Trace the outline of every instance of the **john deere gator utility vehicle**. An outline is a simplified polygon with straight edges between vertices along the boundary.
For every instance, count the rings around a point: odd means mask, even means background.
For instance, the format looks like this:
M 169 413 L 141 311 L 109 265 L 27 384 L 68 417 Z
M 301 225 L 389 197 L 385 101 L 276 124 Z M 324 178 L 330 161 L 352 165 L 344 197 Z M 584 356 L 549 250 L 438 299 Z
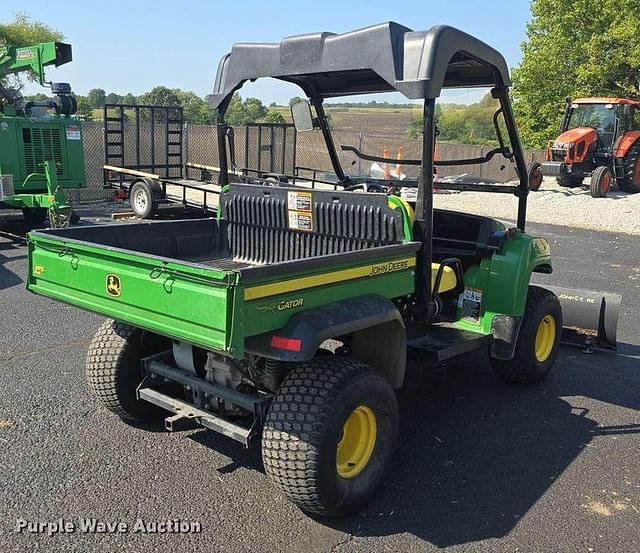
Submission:
M 308 512 L 334 516 L 349 514 L 369 501 L 390 464 L 398 432 L 398 407 L 394 390 L 403 387 L 408 355 L 418 354 L 439 363 L 474 350 L 486 351 L 500 377 L 519 383 L 537 383 L 547 375 L 555 361 L 563 324 L 561 302 L 552 291 L 529 284 L 532 273 L 552 271 L 548 241 L 524 233 L 528 187 L 526 170 L 508 94 L 509 76 L 504 58 L 489 46 L 458 30 L 444 26 L 418 33 L 393 22 L 343 34 L 320 33 L 286 38 L 278 44 L 237 44 L 220 62 L 211 101 L 219 119 L 220 209 L 217 218 L 86 227 L 32 232 L 29 236 L 29 290 L 113 318 L 102 325 L 90 345 L 86 367 L 89 385 L 99 400 L 124 420 L 140 422 L 164 419 L 169 430 L 188 420 L 246 444 L 261 439 L 265 473 L 287 497 Z M 501 145 L 482 159 L 457 161 L 462 164 L 479 163 L 499 154 L 516 164 L 520 178 L 517 185 L 464 184 L 481 191 L 515 194 L 518 198 L 517 224 L 513 229 L 490 218 L 433 209 L 435 126 L 435 102 L 444 87 L 491 86 L 500 106 L 495 125 Z M 323 189 L 293 175 L 274 180 L 242 176 L 229 170 L 225 114 L 234 93 L 247 81 L 269 76 L 299 85 L 315 109 L 315 118 L 305 102 L 293 108 L 298 131 L 320 126 L 337 179 Z M 389 91 L 424 101 L 424 132 L 420 179 L 402 182 L 417 189 L 415 209 L 397 196 L 357 190 L 382 188 L 386 181 L 344 174 L 323 107 L 323 100 L 336 96 Z M 603 343 L 615 338 L 602 327 L 598 335 Z M 508 137 L 501 137 L 499 119 L 503 118 Z
M 594 98 L 567 99 L 559 136 L 547 148 L 547 160 L 542 167 L 543 174 L 556 177 L 559 184 L 565 187 L 580 187 L 585 177 L 591 176 L 590 190 L 592 197 L 604 197 L 615 183 L 620 190 L 630 193 L 640 192 L 640 115 L 638 111 L 640 102 L 631 99 L 598 97 Z
M 77 109 L 76 100 L 68 83 L 50 83 L 45 81 L 45 67 L 52 65 L 59 66 L 72 60 L 71 45 L 57 42 L 49 42 L 26 47 L 9 46 L 0 50 L 0 208 L 21 209 L 28 225 L 41 225 L 49 215 L 52 226 L 66 226 L 75 217 L 65 191 L 85 186 L 84 160 L 81 121 L 74 116 Z M 49 85 L 57 100 L 25 101 L 18 86 L 11 86 L 8 77 L 22 72 L 28 72 L 35 77 L 41 86 Z

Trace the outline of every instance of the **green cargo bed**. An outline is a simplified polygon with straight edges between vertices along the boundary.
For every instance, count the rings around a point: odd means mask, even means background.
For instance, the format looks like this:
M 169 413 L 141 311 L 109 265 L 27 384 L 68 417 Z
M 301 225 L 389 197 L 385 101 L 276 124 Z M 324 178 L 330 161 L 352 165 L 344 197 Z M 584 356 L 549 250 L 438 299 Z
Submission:
M 29 234 L 29 273 L 27 286 L 30 291 L 169 337 L 239 358 L 244 356 L 246 338 L 282 328 L 294 313 L 333 301 L 373 293 L 392 298 L 413 293 L 416 243 L 402 243 L 401 237 L 369 243 L 353 238 L 352 243 L 327 239 L 319 232 L 307 233 L 249 224 L 234 224 L 228 220 L 200 219 L 88 226 L 34 231 Z

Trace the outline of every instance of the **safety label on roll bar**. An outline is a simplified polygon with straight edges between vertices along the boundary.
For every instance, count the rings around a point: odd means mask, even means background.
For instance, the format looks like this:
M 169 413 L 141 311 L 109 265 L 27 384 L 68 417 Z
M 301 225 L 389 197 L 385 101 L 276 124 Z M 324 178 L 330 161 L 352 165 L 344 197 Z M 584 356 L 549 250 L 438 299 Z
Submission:
M 288 224 L 290 229 L 309 232 L 314 230 L 313 222 L 312 201 L 312 192 L 289 191 L 287 199 L 288 215 Z

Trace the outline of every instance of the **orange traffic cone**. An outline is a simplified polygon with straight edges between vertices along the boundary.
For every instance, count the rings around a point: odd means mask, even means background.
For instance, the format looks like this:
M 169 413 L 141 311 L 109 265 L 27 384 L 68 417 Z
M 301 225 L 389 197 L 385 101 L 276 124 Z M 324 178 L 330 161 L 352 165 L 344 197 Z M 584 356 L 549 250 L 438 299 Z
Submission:
M 401 176 L 401 164 L 397 162 L 395 169 L 395 173 L 398 178 L 398 180 Z M 403 160 L 403 146 L 400 146 L 398 150 L 397 159 L 399 161 Z
M 384 179 L 390 180 L 391 178 L 391 173 L 390 168 L 388 163 L 384 163 L 383 165 L 384 175 Z M 383 158 L 385 159 L 389 159 L 389 151 L 387 146 L 385 145 L 383 148 Z

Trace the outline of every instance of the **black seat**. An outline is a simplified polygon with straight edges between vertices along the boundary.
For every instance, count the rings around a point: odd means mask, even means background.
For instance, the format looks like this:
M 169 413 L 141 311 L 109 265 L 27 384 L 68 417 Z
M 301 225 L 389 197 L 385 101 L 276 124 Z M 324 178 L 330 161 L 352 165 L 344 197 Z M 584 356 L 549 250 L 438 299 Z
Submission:
M 487 217 L 443 210 L 434 210 L 433 232 L 434 236 L 433 251 L 434 261 L 441 261 L 447 258 L 456 257 L 460 259 L 465 270 L 493 252 L 495 248 L 491 248 L 492 238 L 497 229 L 495 221 Z

